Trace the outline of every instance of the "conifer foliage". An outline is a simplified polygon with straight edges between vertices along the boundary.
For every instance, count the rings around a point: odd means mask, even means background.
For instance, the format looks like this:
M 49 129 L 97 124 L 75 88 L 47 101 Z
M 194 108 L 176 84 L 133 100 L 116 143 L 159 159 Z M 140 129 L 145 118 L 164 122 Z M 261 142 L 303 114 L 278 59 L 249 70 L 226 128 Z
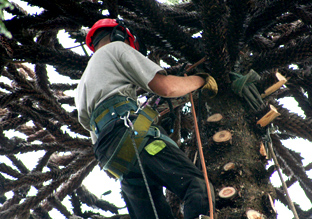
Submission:
M 38 7 L 41 13 L 31 14 L 14 1 L 4 10 L 13 17 L 2 22 L 12 36 L 0 34 L 0 80 L 0 105 L 0 218 L 51 218 L 49 211 L 56 209 L 67 218 L 105 218 L 101 213 L 81 210 L 82 203 L 115 214 L 110 218 L 128 218 L 127 214 L 119 216 L 117 207 L 89 192 L 82 182 L 98 163 L 94 156 L 89 134 L 79 123 L 74 105 L 74 96 L 64 94 L 76 88 L 77 83 L 51 83 L 47 66 L 52 66 L 58 74 L 76 80 L 80 78 L 90 57 L 87 53 L 82 55 L 64 47 L 57 37 L 59 31 L 65 30 L 72 39 L 84 46 L 86 31 L 99 19 L 121 17 L 145 43 L 149 53 L 148 57 L 157 63 L 165 63 L 168 74 L 180 75 L 183 63 L 194 63 L 206 56 L 205 62 L 199 66 L 200 70 L 207 72 L 215 78 L 219 86 L 219 94 L 207 108 L 208 99 L 201 98 L 201 128 L 208 174 L 214 182 L 218 193 L 224 187 L 233 186 L 236 197 L 227 199 L 217 194 L 217 213 L 220 218 L 248 218 L 248 209 L 254 209 L 264 218 L 276 218 L 276 213 L 268 200 L 277 199 L 290 208 L 282 188 L 270 187 L 269 178 L 275 170 L 274 166 L 265 170 L 268 156 L 267 143 L 272 145 L 283 173 L 289 178 L 286 182 L 288 187 L 298 182 L 308 199 L 312 202 L 312 182 L 307 173 L 312 169 L 312 164 L 304 166 L 300 152 L 291 150 L 284 146 L 282 140 L 299 137 L 312 142 L 312 33 L 312 0 L 287 1 L 283 0 L 230 0 L 226 1 L 206 0 L 181 1 L 176 4 L 167 4 L 152 0 L 25 0 L 29 5 Z M 193 159 L 196 144 L 189 112 L 175 107 L 174 131 L 171 137 L 178 142 L 183 150 Z M 240 157 L 227 156 L 239 146 L 238 135 L 251 137 L 253 141 L 248 147 L 258 152 L 261 144 L 265 146 L 263 152 L 252 156 L 253 161 L 246 161 Z M 277 100 L 285 97 L 293 97 L 306 116 L 301 116 L 286 109 Z M 30 152 L 43 152 L 35 167 L 31 169 L 17 157 Z M 244 127 L 239 126 L 238 120 L 226 118 L 216 122 L 205 121 L 213 111 L 226 115 L 235 114 L 244 121 Z M 168 192 L 168 199 L 177 218 L 183 218 L 180 207 L 183 203 Z M 212 136 L 223 129 L 229 130 L 230 138 L 225 142 L 216 141 Z M 256 105 L 243 93 L 249 88 L 255 94 L 263 95 Z M 312 209 L 305 211 L 295 204 L 296 210 L 300 218 L 312 218 Z M 257 122 L 269 112 L 277 116 L 261 127 Z M 234 98 L 239 105 L 222 109 L 222 103 L 232 102 Z M 67 195 L 73 206 L 65 206 L 62 202 Z M 15 137 L 8 137 L 8 131 L 20 132 Z M 166 107 L 166 102 L 157 108 L 161 113 Z M 163 122 L 171 120 L 164 112 Z M 273 85 L 278 86 L 270 93 L 266 94 Z M 232 161 L 226 167 L 231 169 L 222 169 L 223 164 Z M 38 191 L 35 195 L 29 193 L 31 188 Z M 179 100 L 172 100 L 174 108 Z M 256 79 L 251 80 L 251 69 Z M 154 96 L 144 93 L 153 101 Z M 6 197 L 11 190 L 12 197 Z

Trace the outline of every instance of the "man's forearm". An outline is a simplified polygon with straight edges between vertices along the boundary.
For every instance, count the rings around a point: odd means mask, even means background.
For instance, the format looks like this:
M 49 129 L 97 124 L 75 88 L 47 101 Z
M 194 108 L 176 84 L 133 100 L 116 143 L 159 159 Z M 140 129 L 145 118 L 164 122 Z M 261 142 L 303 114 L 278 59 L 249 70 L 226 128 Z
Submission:
M 205 82 L 204 79 L 198 76 L 188 76 L 184 77 L 169 75 L 168 76 L 159 74 L 157 73 L 153 79 L 148 85 L 154 92 L 160 96 L 171 98 L 169 97 L 178 97 L 183 96 L 199 88 L 204 85 Z

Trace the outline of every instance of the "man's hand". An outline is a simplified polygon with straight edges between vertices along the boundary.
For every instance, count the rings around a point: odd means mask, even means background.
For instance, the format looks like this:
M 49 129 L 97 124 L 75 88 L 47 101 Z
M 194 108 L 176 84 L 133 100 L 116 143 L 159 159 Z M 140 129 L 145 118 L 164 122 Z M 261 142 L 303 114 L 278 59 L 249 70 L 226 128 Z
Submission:
M 200 73 L 194 74 L 204 79 L 205 80 L 205 84 L 201 87 L 202 91 L 207 91 L 210 98 L 212 98 L 217 95 L 218 91 L 218 86 L 214 78 L 207 73 L 202 72 Z

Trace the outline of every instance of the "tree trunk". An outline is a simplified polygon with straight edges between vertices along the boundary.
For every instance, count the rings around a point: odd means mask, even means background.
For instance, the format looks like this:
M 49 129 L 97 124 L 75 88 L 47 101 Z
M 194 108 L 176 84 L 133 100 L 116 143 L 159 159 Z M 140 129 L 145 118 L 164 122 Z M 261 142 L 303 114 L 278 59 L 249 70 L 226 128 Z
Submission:
M 276 218 L 276 214 L 269 210 L 270 206 L 262 199 L 269 194 L 275 198 L 275 191 L 269 180 L 265 167 L 266 162 L 260 152 L 260 137 L 261 130 L 256 126 L 256 122 L 246 122 L 252 120 L 246 111 L 248 108 L 244 109 L 244 102 L 229 90 L 225 93 L 220 92 L 216 98 L 207 100 L 203 94 L 201 106 L 201 120 L 206 121 L 208 117 L 216 113 L 222 114 L 224 120 L 218 126 L 212 125 L 208 122 L 202 122 L 201 135 L 209 179 L 214 185 L 216 192 L 216 205 L 218 218 L 230 218 L 234 219 L 247 218 L 247 211 L 251 209 L 259 212 L 269 218 Z M 211 140 L 214 135 L 222 130 L 227 130 L 231 132 L 232 136 L 230 143 L 224 144 Z M 237 194 L 229 198 L 218 196 L 219 192 L 225 187 L 232 187 L 236 190 Z M 234 167 L 226 170 L 225 171 L 223 166 L 233 161 Z M 206 101 L 209 107 L 205 106 Z M 255 124 L 251 127 L 249 124 Z

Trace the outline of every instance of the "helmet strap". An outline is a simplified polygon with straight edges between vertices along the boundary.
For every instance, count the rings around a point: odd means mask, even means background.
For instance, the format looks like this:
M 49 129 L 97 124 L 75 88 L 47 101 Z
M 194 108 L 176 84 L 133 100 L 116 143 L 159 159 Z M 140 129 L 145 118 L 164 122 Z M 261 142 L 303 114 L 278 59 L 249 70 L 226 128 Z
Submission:
M 111 33 L 111 30 L 107 30 L 103 29 L 93 40 L 92 38 L 92 43 L 94 47 L 95 48 L 102 39 Z

